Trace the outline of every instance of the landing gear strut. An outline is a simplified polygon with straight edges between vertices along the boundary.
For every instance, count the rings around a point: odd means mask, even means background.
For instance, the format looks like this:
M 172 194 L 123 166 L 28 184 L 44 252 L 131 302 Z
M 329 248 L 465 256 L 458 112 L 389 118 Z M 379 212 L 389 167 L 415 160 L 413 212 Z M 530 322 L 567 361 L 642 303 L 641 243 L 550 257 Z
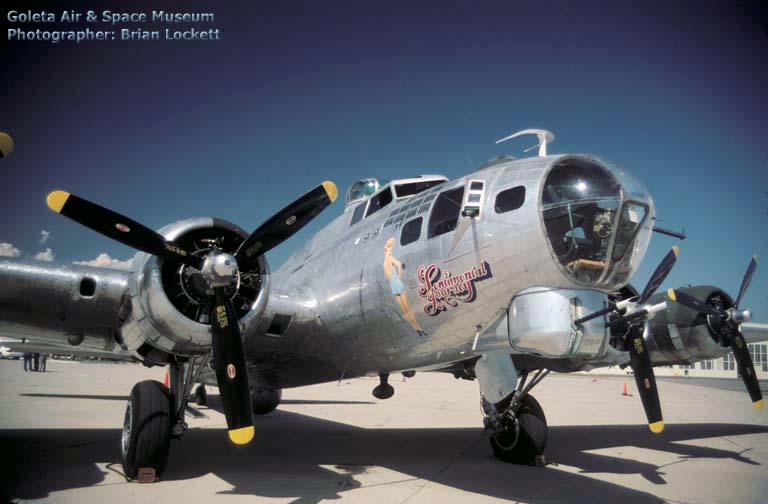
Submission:
M 184 412 L 191 395 L 191 390 L 202 369 L 207 363 L 209 355 L 184 362 L 179 361 L 171 364 L 170 371 L 170 390 L 158 381 L 148 380 L 137 383 L 132 389 L 126 409 L 121 440 L 121 450 L 125 475 L 130 478 L 136 478 L 139 474 L 148 472 L 156 477 L 162 473 L 167 462 L 171 438 L 180 438 L 187 429 L 187 425 L 184 421 Z
M 543 411 L 537 400 L 527 393 L 548 374 L 550 370 L 539 370 L 526 387 L 528 371 L 522 374 L 516 390 L 507 398 L 498 403 L 493 404 L 482 398 L 482 407 L 485 415 L 484 426 L 495 456 L 506 462 L 529 465 L 543 465 L 543 458 L 547 440 L 547 422 Z

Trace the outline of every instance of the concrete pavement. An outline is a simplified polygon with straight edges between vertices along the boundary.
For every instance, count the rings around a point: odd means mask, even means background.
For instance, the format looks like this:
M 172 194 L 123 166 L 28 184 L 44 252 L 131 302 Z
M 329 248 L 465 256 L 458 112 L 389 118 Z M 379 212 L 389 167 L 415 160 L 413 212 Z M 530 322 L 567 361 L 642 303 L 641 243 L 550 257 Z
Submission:
M 211 502 L 278 502 L 313 503 L 331 500 L 390 503 L 475 502 L 766 502 L 768 484 L 768 410 L 752 409 L 746 393 L 666 380 L 659 383 L 667 430 L 655 436 L 646 427 L 638 396 L 621 396 L 624 380 L 634 395 L 633 378 L 580 375 L 551 375 L 532 391 L 544 408 L 550 426 L 546 468 L 522 467 L 496 461 L 482 432 L 477 384 L 442 374 L 422 373 L 404 383 L 400 376 L 390 378 L 397 391 L 393 398 L 382 402 L 369 395 L 376 379 L 359 379 L 284 391 L 283 402 L 276 412 L 256 419 L 256 439 L 247 447 L 229 446 L 216 390 L 209 389 L 209 407 L 198 408 L 209 418 L 187 420 L 191 428 L 181 441 L 173 441 L 168 466 L 159 483 L 144 485 L 126 481 L 121 474 L 119 442 L 125 402 L 133 384 L 143 379 L 161 379 L 165 370 L 130 364 L 91 364 L 49 360 L 47 373 L 23 373 L 20 361 L 0 361 L 0 496 L 10 501 L 172 503 Z

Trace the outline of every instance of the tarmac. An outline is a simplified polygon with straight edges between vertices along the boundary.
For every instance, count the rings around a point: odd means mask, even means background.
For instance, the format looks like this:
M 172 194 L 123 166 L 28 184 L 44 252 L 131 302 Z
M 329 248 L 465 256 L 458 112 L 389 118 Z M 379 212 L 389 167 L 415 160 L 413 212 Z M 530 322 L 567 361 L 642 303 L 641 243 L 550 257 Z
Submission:
M 189 429 L 181 441 L 173 441 L 167 469 L 156 484 L 129 483 L 122 474 L 119 444 L 126 399 L 134 383 L 146 379 L 162 380 L 164 370 L 132 364 L 86 363 L 48 360 L 48 373 L 23 372 L 21 361 L 0 361 L 0 498 L 5 502 L 139 503 L 286 502 L 307 504 L 334 500 L 371 503 L 622 502 L 748 503 L 768 501 L 768 410 L 754 410 L 745 392 L 680 378 L 659 381 L 666 428 L 660 436 L 649 432 L 632 376 L 550 375 L 532 391 L 544 408 L 550 428 L 545 467 L 516 466 L 496 460 L 483 433 L 477 383 L 438 373 L 418 373 L 413 379 L 389 378 L 397 391 L 392 399 L 380 401 L 370 396 L 377 379 L 359 379 L 286 390 L 277 412 L 255 418 L 256 438 L 248 447 L 230 446 L 216 388 L 209 388 L 209 407 L 198 408 L 207 418 L 188 418 Z M 621 395 L 626 381 L 630 396 Z

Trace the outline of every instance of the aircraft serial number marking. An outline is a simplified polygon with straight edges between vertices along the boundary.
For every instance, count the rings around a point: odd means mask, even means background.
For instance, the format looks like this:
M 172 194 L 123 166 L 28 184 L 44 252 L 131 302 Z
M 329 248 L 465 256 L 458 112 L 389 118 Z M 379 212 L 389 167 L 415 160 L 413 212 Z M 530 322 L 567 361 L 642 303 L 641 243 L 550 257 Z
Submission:
M 183 250 L 176 246 L 169 243 L 165 243 L 165 248 L 169 251 L 174 253 L 178 255 L 185 256 L 187 255 L 186 251 Z
M 226 314 L 226 308 L 223 306 L 216 306 L 216 314 L 219 324 L 222 329 L 228 327 L 228 322 Z

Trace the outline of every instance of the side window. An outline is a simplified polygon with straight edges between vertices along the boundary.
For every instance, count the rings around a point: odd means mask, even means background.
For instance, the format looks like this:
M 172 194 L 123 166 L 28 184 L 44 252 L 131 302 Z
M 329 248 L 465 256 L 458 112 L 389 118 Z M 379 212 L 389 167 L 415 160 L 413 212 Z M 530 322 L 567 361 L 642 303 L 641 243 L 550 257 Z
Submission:
M 403 226 L 401 234 L 400 243 L 403 246 L 407 245 L 418 240 L 420 238 L 422 223 L 423 221 L 421 217 L 419 217 L 408 222 Z
M 440 193 L 435 202 L 429 219 L 428 234 L 428 238 L 432 238 L 439 235 L 449 232 L 455 229 L 461 208 L 464 192 L 464 186 L 458 188 Z
M 368 210 L 365 217 L 367 217 L 373 214 L 377 211 L 389 204 L 393 199 L 392 193 L 390 187 L 381 192 L 371 198 Z
M 496 213 L 503 213 L 518 209 L 522 206 L 525 200 L 525 186 L 518 186 L 502 191 L 496 196 L 495 205 L 494 204 Z
M 352 219 L 350 225 L 354 225 L 355 224 L 362 219 L 365 209 L 367 202 L 363 202 L 355 208 Z

